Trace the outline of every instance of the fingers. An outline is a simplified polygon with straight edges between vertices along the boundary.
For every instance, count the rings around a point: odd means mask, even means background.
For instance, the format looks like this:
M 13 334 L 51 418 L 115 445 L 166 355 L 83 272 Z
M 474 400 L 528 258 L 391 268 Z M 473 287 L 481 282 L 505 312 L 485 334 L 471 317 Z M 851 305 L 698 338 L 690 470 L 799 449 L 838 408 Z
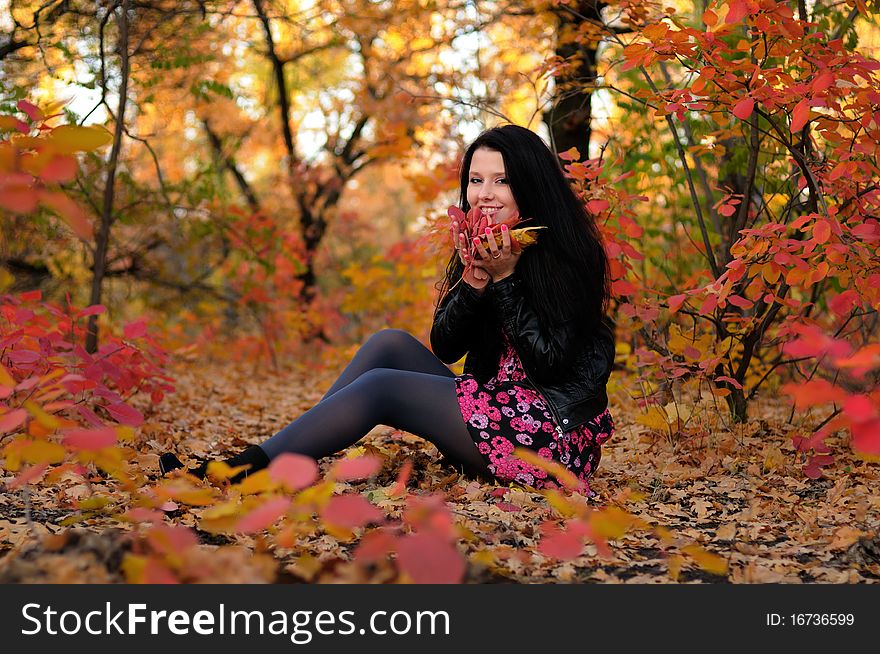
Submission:
M 479 238 L 474 238 L 473 241 L 476 256 L 477 255 L 483 259 L 489 259 L 491 256 L 486 250 Z
M 506 225 L 501 225 L 502 243 L 502 256 L 506 257 L 510 255 L 512 247 L 511 238 L 509 230 Z
M 491 228 L 487 227 L 485 230 L 485 232 L 488 243 L 490 254 L 493 259 L 499 258 L 500 254 L 495 238 L 494 234 Z

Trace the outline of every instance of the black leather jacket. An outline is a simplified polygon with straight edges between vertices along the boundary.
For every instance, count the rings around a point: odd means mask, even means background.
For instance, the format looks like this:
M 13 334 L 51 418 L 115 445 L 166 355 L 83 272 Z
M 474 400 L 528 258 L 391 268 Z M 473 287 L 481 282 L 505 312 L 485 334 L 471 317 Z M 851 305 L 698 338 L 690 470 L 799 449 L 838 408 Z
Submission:
M 517 353 L 527 376 L 527 384 L 536 389 L 546 400 L 555 419 L 558 433 L 570 431 L 582 425 L 603 411 L 607 406 L 606 386 L 615 357 L 615 341 L 612 322 L 607 318 L 591 339 L 577 338 L 573 320 L 550 326 L 543 325 L 524 295 L 521 281 L 515 272 L 511 276 L 489 285 L 482 296 L 463 280 L 444 297 L 435 315 L 431 333 L 431 345 L 435 355 L 447 364 L 454 363 L 467 353 L 463 372 L 473 374 L 477 380 L 484 383 L 496 374 L 501 352 L 500 328 L 504 332 Z

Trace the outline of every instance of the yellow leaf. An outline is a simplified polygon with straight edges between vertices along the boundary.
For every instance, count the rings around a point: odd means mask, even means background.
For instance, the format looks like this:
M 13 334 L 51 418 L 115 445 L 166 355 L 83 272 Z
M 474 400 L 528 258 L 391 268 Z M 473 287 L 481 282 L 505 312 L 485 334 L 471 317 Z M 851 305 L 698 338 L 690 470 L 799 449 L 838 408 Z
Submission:
M 23 450 L 21 454 L 24 461 L 31 463 L 59 463 L 64 460 L 66 453 L 65 449 L 59 444 L 41 440 L 30 442 Z
M 726 575 L 728 568 L 727 562 L 719 556 L 707 551 L 696 543 L 691 544 L 681 548 L 684 553 L 689 555 L 702 569 L 712 574 L 721 575 Z
M 103 508 L 110 503 L 111 499 L 105 496 L 94 495 L 90 497 L 80 500 L 77 504 L 77 508 L 84 510 L 94 510 Z
M 0 363 L 0 385 L 8 387 L 14 387 L 16 383 L 14 379 L 5 367 Z
M 661 407 L 651 406 L 645 414 L 640 414 L 635 418 L 635 422 L 658 431 L 664 431 L 668 430 L 670 422 L 666 414 Z
M 243 507 L 236 501 L 230 501 L 210 507 L 201 514 L 202 519 L 211 520 L 223 517 L 235 516 L 237 517 L 240 513 Z
M 677 582 L 679 578 L 680 572 L 683 564 L 683 560 L 681 556 L 677 555 L 671 555 L 668 561 L 668 571 L 669 575 L 672 580 Z
M 493 566 L 495 563 L 495 557 L 491 550 L 486 549 L 482 550 L 479 550 L 470 557 L 471 561 L 475 563 L 487 566 Z
M 97 126 L 88 126 L 84 127 L 71 125 L 64 125 L 54 129 L 46 140 L 47 144 L 56 152 L 66 154 L 83 151 L 91 151 L 112 142 L 113 137 L 105 128 Z
M 58 418 L 47 413 L 40 407 L 30 400 L 28 400 L 23 403 L 23 407 L 44 427 L 50 430 L 58 429 L 62 423 Z
M 248 495 L 260 493 L 277 487 L 277 483 L 270 476 L 268 470 L 264 469 L 246 477 L 239 483 L 234 485 L 242 495 Z
M 610 506 L 601 511 L 593 513 L 590 519 L 590 524 L 596 533 L 608 539 L 617 539 L 624 535 L 629 527 L 633 524 L 635 517 L 619 508 Z
M 223 461 L 211 461 L 207 467 L 207 475 L 218 480 L 225 480 L 245 470 L 249 469 L 249 465 L 246 465 L 231 467 Z
M 146 557 L 130 554 L 126 554 L 120 566 L 125 576 L 127 582 L 133 584 L 142 584 L 145 580 L 145 572 L 147 561 Z
M 309 487 L 300 492 L 296 497 L 296 501 L 301 504 L 313 504 L 319 507 L 324 505 L 333 494 L 334 484 L 331 480 L 327 480 Z
M 549 504 L 561 515 L 565 517 L 570 517 L 576 515 L 578 512 L 572 503 L 558 491 L 553 489 L 549 489 L 544 492 L 544 494 Z

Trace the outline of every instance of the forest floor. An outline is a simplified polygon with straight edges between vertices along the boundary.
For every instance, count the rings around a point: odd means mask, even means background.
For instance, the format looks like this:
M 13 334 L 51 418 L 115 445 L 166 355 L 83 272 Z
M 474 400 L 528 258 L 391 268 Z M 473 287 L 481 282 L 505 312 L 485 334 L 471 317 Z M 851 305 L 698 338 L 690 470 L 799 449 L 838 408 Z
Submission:
M 668 552 L 654 530 L 631 531 L 610 542 L 611 555 L 603 557 L 589 543 L 578 558 L 561 562 L 538 552 L 538 524 L 556 515 L 543 494 L 523 488 L 495 486 L 465 478 L 442 462 L 436 448 L 415 436 L 379 427 L 361 441 L 362 447 L 384 459 L 380 472 L 368 481 L 344 483 L 350 491 L 360 492 L 392 517 L 398 516 L 403 503 L 387 495 L 407 457 L 415 464 L 408 485 L 412 493 L 443 492 L 460 529 L 459 550 L 468 557 L 466 583 L 674 583 L 877 583 L 880 579 L 880 465 L 855 459 L 846 443 L 830 441 L 837 459 L 818 480 L 806 477 L 792 445 L 788 405 L 778 397 L 749 406 L 756 419 L 739 425 L 724 425 L 723 411 L 703 411 L 692 420 L 704 420 L 706 428 L 689 426 L 688 433 L 703 433 L 702 438 L 657 436 L 637 421 L 640 411 L 626 390 L 627 378 L 621 373 L 611 391 L 611 405 L 618 431 L 603 449 L 602 461 L 590 485 L 599 496 L 585 502 L 596 508 L 611 502 L 653 525 L 667 529 L 680 542 L 694 542 L 727 561 L 727 572 L 714 575 L 693 562 L 671 566 Z M 332 374 L 300 369 L 276 374 L 244 364 L 216 363 L 180 365 L 174 370 L 178 390 L 148 414 L 130 450 L 131 458 L 153 484 L 158 476 L 158 453 L 171 449 L 187 457 L 226 456 L 265 439 L 319 400 L 332 381 Z M 133 526 L 114 517 L 126 508 L 122 497 L 118 506 L 83 515 L 73 502 L 94 492 L 113 495 L 114 482 L 94 475 L 88 483 L 67 480 L 53 486 L 14 491 L 0 485 L 0 582 L 125 582 L 121 561 L 130 547 L 126 536 Z M 357 539 L 339 539 L 319 528 L 294 549 L 271 548 L 261 536 L 209 533 L 198 528 L 201 508 L 182 506 L 166 514 L 166 521 L 195 528 L 206 552 L 231 558 L 214 582 L 393 582 L 393 566 L 376 566 L 368 573 L 350 561 Z M 321 461 L 322 471 L 329 467 L 331 458 Z

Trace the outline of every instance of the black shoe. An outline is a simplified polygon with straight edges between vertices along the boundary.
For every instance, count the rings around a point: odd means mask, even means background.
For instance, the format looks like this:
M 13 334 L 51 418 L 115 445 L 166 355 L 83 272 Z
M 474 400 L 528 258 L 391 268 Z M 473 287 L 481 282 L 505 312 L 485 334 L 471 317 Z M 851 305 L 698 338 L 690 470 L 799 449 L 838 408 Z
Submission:
M 159 458 L 159 465 L 160 471 L 163 476 L 169 472 L 184 467 L 184 465 L 174 453 L 163 453 Z M 202 479 L 206 476 L 207 463 L 205 462 L 195 468 L 192 468 L 187 471 L 190 474 Z
M 257 445 L 252 445 L 237 455 L 230 458 L 225 461 L 230 467 L 235 467 L 245 465 L 251 466 L 249 468 L 235 475 L 229 479 L 230 483 L 234 484 L 238 483 L 249 475 L 265 468 L 269 465 L 270 459 L 263 449 Z

